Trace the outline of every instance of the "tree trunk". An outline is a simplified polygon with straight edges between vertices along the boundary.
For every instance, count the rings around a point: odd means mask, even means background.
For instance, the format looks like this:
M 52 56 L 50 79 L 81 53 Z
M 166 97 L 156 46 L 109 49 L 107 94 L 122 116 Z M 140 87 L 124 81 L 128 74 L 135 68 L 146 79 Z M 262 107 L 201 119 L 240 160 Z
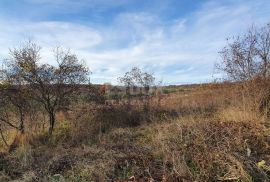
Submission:
M 130 88 L 128 85 L 126 88 L 127 102 L 127 108 L 129 111 L 131 103 L 131 97 Z
M 49 121 L 50 125 L 49 130 L 49 135 L 53 135 L 52 134 L 54 128 L 55 120 L 55 113 L 54 112 L 50 112 L 49 115 Z

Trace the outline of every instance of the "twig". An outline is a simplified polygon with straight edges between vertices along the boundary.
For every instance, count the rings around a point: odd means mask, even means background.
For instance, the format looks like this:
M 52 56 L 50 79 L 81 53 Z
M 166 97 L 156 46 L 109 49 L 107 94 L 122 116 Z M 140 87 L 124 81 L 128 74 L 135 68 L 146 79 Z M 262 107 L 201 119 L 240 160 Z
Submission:
M 0 128 L 0 134 L 3 141 L 7 148 L 9 148 L 9 146 L 5 138 L 4 137 L 1 126 Z

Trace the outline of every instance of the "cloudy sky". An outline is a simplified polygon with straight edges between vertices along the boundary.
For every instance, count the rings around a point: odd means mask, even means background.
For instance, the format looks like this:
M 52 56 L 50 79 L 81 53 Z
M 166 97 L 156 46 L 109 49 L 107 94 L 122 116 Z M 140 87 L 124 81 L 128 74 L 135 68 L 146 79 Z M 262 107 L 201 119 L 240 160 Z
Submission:
M 55 63 L 52 54 L 53 47 L 58 46 L 69 48 L 85 61 L 92 71 L 91 80 L 95 83 L 102 83 L 107 82 L 116 83 L 117 78 L 132 67 L 136 66 L 153 73 L 166 84 L 197 83 L 212 81 L 218 75 L 214 75 L 214 64 L 220 60 L 218 52 L 226 43 L 226 38 L 243 33 L 247 28 L 253 24 L 260 26 L 270 22 L 270 0 L 144 0 L 15 0 L 0 0 L 0 60 L 7 57 L 9 48 L 15 47 L 30 38 L 42 46 L 42 61 L 53 64 Z

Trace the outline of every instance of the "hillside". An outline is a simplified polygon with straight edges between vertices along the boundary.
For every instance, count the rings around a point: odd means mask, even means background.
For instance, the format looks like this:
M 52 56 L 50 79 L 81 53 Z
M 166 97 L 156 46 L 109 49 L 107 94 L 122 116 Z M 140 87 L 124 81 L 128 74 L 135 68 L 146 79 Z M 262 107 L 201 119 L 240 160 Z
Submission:
M 106 105 L 80 102 L 73 104 L 68 111 L 61 111 L 57 113 L 57 121 L 55 129 L 51 137 L 47 136 L 46 124 L 41 121 L 34 124 L 28 123 L 25 134 L 21 134 L 13 130 L 9 130 L 4 133 L 8 143 L 11 147 L 9 153 L 4 149 L 0 156 L 0 181 L 268 181 L 270 176 L 270 152 L 269 148 L 270 140 L 269 119 L 249 109 L 248 105 L 244 105 L 239 97 L 241 93 L 240 84 L 207 84 L 202 85 L 165 87 L 166 91 L 162 94 L 151 97 L 148 110 L 144 109 L 142 102 L 132 102 L 129 107 L 123 102 Z M 4 143 L 1 143 L 2 149 L 6 148 Z

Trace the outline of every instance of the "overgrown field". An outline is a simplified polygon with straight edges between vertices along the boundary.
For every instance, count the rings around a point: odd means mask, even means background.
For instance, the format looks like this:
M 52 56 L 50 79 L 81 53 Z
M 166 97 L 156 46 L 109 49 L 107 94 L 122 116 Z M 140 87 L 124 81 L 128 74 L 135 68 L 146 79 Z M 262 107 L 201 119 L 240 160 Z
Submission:
M 241 92 L 241 86 L 234 84 L 222 84 L 211 84 L 175 87 L 168 87 L 163 94 L 152 97 L 146 109 L 141 100 L 135 97 L 131 100 L 131 105 L 127 105 L 124 101 L 115 103 L 103 104 L 76 102 L 67 110 L 57 112 L 55 129 L 52 136 L 48 136 L 47 123 L 42 121 L 43 116 L 40 112 L 35 118 L 39 120 L 33 124 L 27 122 L 24 135 L 12 129 L 4 131 L 3 134 L 9 147 L 1 140 L 0 169 L 0 181 L 72 181 L 76 182 L 83 181 L 193 181 L 201 182 L 208 181 L 270 181 L 270 124 L 267 116 L 252 108 L 252 103 Z

